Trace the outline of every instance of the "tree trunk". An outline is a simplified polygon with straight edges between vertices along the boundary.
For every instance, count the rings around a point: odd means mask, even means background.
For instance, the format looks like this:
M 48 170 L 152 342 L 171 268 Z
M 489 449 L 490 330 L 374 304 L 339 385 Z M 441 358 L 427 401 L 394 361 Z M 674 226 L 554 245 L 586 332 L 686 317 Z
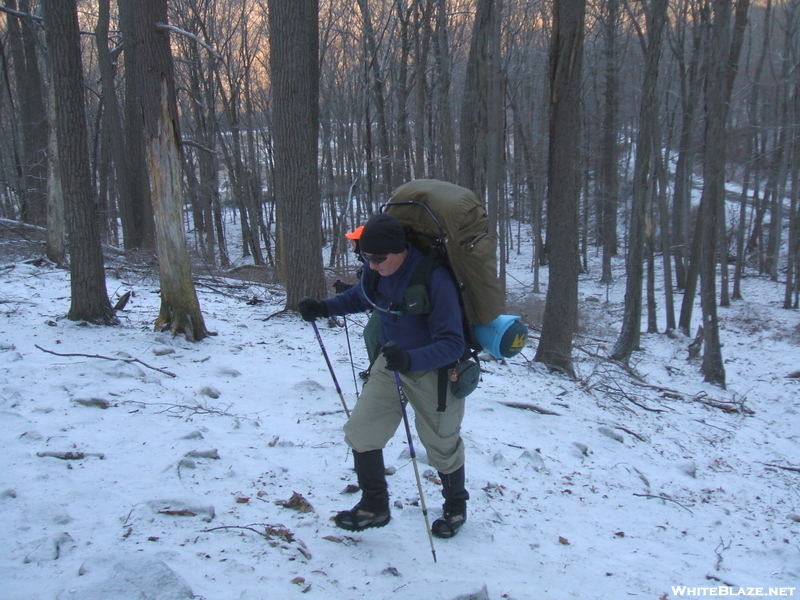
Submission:
M 99 324 L 114 325 L 119 323 L 108 298 L 95 201 L 91 193 L 91 180 L 83 94 L 84 88 L 76 0 L 46 3 L 45 18 L 48 45 L 52 52 L 53 82 L 56 100 L 56 124 L 59 149 L 60 174 L 66 201 L 66 218 L 69 237 L 71 304 L 68 314 L 70 320 L 83 320 Z
M 375 105 L 378 137 L 377 144 L 380 155 L 378 162 L 381 168 L 381 173 L 383 180 L 379 190 L 381 197 L 387 197 L 394 184 L 392 177 L 392 162 L 393 156 L 389 137 L 385 104 L 383 75 L 380 68 L 376 38 L 373 27 L 368 0 L 357 0 L 361 11 L 363 22 L 363 30 L 370 83 L 370 87 Z
M 121 204 L 120 212 L 128 210 L 131 223 L 130 240 L 124 239 L 125 249 L 155 250 L 155 228 L 144 137 L 144 130 L 142 126 L 141 95 L 137 74 L 142 69 L 140 55 L 148 50 L 142 47 L 146 38 L 139 21 L 144 4 L 138 0 L 118 0 L 121 31 L 123 35 L 125 79 L 124 118 L 125 143 L 127 150 L 126 161 L 117 168 L 126 167 L 130 172 L 119 180 L 119 186 L 129 185 L 130 189 L 126 191 L 120 190 L 120 200 L 130 199 L 132 206 L 126 207 Z
M 670 238 L 669 217 L 667 197 L 668 189 L 668 180 L 666 164 L 666 157 L 659 152 L 655 165 L 655 172 L 658 185 L 658 191 L 657 196 L 660 221 L 660 246 L 664 275 L 664 285 L 666 320 L 666 333 L 674 331 L 676 327 L 674 304 L 673 281 L 670 257 Z M 661 134 L 657 135 L 658 147 L 661 147 Z
M 52 82 L 48 89 L 49 99 L 47 107 L 48 111 L 48 121 L 53 124 L 48 133 L 48 165 L 47 188 L 47 212 L 46 253 L 49 260 L 58 265 L 63 265 L 67 259 L 67 237 L 65 207 L 65 200 L 61 177 L 58 146 L 58 138 L 56 129 L 56 98 L 55 87 Z M 48 48 L 47 61 L 49 72 L 54 73 L 53 64 L 52 49 Z
M 433 121 L 440 127 L 440 140 L 442 160 L 442 169 L 441 178 L 447 181 L 455 182 L 457 178 L 457 173 L 454 132 L 450 99 L 451 78 L 450 73 L 450 58 L 449 39 L 447 23 L 447 0 L 436 0 L 436 53 L 437 71 L 439 75 L 437 79 L 437 93 L 436 102 L 438 118 Z
M 629 229 L 629 245 L 626 263 L 626 282 L 625 307 L 621 332 L 612 353 L 614 359 L 627 363 L 633 351 L 638 348 L 641 333 L 643 269 L 645 247 L 649 233 L 648 205 L 651 192 L 651 178 L 655 137 L 658 115 L 657 88 L 662 35 L 666 18 L 668 2 L 664 0 L 655 0 L 651 5 L 651 11 L 648 17 L 648 35 L 645 57 L 646 63 L 642 91 L 639 131 L 637 142 L 632 197 L 632 211 Z
M 43 87 L 36 48 L 37 39 L 32 18 L 7 15 L 7 20 L 9 43 L 14 69 L 23 151 L 23 170 L 21 200 L 21 218 L 23 222 L 46 227 L 47 203 L 46 197 L 47 183 L 47 156 L 48 132 L 47 111 L 44 104 Z M 29 0 L 20 0 L 19 7 L 20 12 L 29 13 Z M 6 0 L 5 5 L 12 10 L 17 10 L 16 0 Z
M 284 247 L 280 254 L 285 260 L 287 299 L 285 308 L 296 310 L 301 296 L 325 297 L 326 289 L 322 265 L 317 153 L 319 114 L 318 101 L 319 79 L 318 48 L 318 0 L 295 0 L 291 2 L 269 0 L 269 26 L 271 47 L 270 62 L 272 82 L 274 87 L 273 97 L 275 156 L 275 194 L 278 201 L 278 243 Z
M 156 132 L 147 134 L 147 154 L 150 167 L 151 186 L 155 219 L 157 248 L 159 259 L 161 290 L 161 303 L 159 315 L 155 323 L 155 330 L 162 331 L 169 329 L 174 336 L 182 332 L 188 341 L 200 341 L 208 335 L 192 278 L 190 263 L 183 226 L 183 208 L 180 152 L 177 133 L 174 127 L 174 118 L 169 99 L 168 75 L 164 73 L 162 77 L 159 120 Z
M 494 0 L 478 0 L 465 78 L 463 101 L 461 112 L 459 155 L 458 184 L 473 191 L 479 198 L 484 199 L 486 195 L 486 178 L 488 145 L 488 96 L 490 85 L 490 44 L 493 32 L 492 28 L 494 8 Z
M 177 108 L 175 99 L 169 33 L 157 28 L 157 23 L 167 23 L 166 0 L 139 0 L 134 24 L 141 43 L 136 46 L 137 55 L 135 62 L 138 69 L 133 75 L 140 94 L 139 114 L 143 129 L 155 221 L 156 245 L 159 261 L 161 292 L 161 307 L 154 326 L 157 331 L 169 330 L 175 335 L 182 333 L 188 341 L 200 341 L 210 334 L 206 328 L 192 278 L 189 258 L 183 226 L 184 222 L 179 134 L 177 127 Z
M 600 282 L 606 284 L 613 283 L 611 259 L 617 252 L 617 218 L 619 191 L 619 146 L 618 142 L 619 132 L 618 123 L 619 101 L 619 70 L 617 52 L 617 33 L 619 14 L 619 0 L 608 0 L 606 4 L 606 21 L 604 29 L 605 39 L 605 82 L 602 132 L 598 170 L 598 186 L 600 229 L 600 235 L 602 242 L 602 270 Z
M 700 92 L 701 78 L 699 74 L 699 63 L 704 32 L 697 19 L 692 19 L 692 53 L 686 66 L 683 36 L 687 28 L 688 15 L 683 12 L 678 23 L 678 27 L 668 29 L 680 34 L 672 44 L 680 68 L 681 112 L 682 118 L 677 160 L 675 170 L 675 181 L 673 195 L 672 228 L 672 243 L 677 289 L 684 289 L 687 285 L 686 267 L 688 260 L 688 246 L 691 242 L 689 232 L 694 156 L 696 152 L 695 141 L 696 114 L 697 98 Z M 691 6 L 691 1 L 683 5 L 687 8 Z
M 550 135 L 548 165 L 548 215 L 547 244 L 550 255 L 550 275 L 544 315 L 542 334 L 534 360 L 574 377 L 572 361 L 572 341 L 577 319 L 578 277 L 580 268 L 578 238 L 578 210 L 581 188 L 580 144 L 581 140 L 580 105 L 580 91 L 583 53 L 585 0 L 555 0 L 553 29 L 550 53 Z
M 103 125 L 108 134 L 110 151 L 117 182 L 119 212 L 123 235 L 123 246 L 129 250 L 140 246 L 135 224 L 136 218 L 134 214 L 136 201 L 131 198 L 133 187 L 129 165 L 129 153 L 122 125 L 122 116 L 118 105 L 114 82 L 115 76 L 111 53 L 108 47 L 109 19 L 109 0 L 98 0 L 98 19 L 95 31 L 95 41 L 98 52 L 98 67 L 100 71 L 105 117 Z

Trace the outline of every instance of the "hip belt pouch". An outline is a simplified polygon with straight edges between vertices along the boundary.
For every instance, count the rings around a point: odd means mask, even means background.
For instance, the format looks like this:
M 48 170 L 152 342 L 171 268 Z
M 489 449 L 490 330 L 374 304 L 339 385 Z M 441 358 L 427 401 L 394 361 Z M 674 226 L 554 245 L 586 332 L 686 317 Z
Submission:
M 470 359 L 459 361 L 450 376 L 450 388 L 452 393 L 456 398 L 461 399 L 465 398 L 477 388 L 480 377 L 480 369 L 478 364 Z

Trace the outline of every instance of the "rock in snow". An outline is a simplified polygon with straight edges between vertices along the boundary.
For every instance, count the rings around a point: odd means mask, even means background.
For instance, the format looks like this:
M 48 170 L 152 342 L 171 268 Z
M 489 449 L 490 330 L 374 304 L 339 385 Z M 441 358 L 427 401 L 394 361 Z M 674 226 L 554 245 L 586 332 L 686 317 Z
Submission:
M 68 588 L 58 593 L 57 600 L 128 600 L 136 598 L 146 598 L 150 600 L 188 600 L 195 597 L 186 583 L 161 560 L 146 556 L 129 555 L 112 558 L 98 558 L 87 560 L 79 569 L 77 581 L 68 581 Z

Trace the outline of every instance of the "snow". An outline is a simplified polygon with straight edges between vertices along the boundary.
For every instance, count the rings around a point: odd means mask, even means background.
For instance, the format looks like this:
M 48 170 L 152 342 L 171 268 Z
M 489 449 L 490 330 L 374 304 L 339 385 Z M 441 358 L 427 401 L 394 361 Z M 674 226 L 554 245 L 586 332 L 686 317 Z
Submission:
M 108 288 L 114 299 L 133 291 L 117 328 L 68 321 L 69 274 L 44 262 L 17 260 L 0 267 L 0 498 L 0 597 L 4 600 L 171 600 L 344 599 L 443 599 L 689 598 L 727 593 L 800 596 L 800 457 L 798 415 L 800 353 L 799 313 L 782 309 L 783 286 L 752 274 L 743 283 L 744 300 L 719 310 L 728 390 L 703 383 L 698 359 L 687 360 L 688 338 L 645 333 L 628 371 L 604 359 L 619 330 L 624 290 L 621 261 L 615 264 L 618 280 L 610 289 L 598 284 L 598 270 L 581 277 L 581 334 L 575 341 L 576 382 L 549 372 L 534 359 L 536 331 L 522 354 L 505 362 L 485 360 L 482 384 L 469 398 L 462 432 L 467 449 L 468 521 L 455 539 L 434 539 L 434 563 L 402 425 L 385 450 L 394 511 L 388 527 L 353 534 L 336 528 L 330 517 L 358 501 L 346 488 L 355 482 L 351 457 L 343 440 L 344 411 L 311 326 L 292 313 L 284 313 L 282 288 L 221 278 L 197 288 L 207 326 L 218 334 L 195 344 L 151 329 L 159 307 L 158 280 L 117 261 L 108 270 Z M 355 403 L 356 374 L 368 364 L 359 333 L 366 317 L 353 315 L 345 328 L 320 321 L 318 327 L 348 406 Z M 512 294 L 520 307 L 544 303 L 543 294 L 532 299 L 528 256 L 511 254 Z M 431 522 L 440 513 L 440 489 L 418 440 L 413 438 Z

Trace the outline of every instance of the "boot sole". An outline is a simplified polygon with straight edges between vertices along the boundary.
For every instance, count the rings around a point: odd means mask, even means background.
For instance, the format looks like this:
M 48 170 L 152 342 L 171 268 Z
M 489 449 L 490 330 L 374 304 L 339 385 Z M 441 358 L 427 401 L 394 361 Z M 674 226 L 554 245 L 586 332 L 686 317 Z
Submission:
M 336 526 L 344 530 L 356 532 L 372 528 L 380 528 L 386 526 L 390 522 L 391 518 L 388 514 L 385 520 L 375 521 L 371 521 L 363 525 L 359 525 L 355 523 L 349 523 L 345 521 L 335 521 Z

